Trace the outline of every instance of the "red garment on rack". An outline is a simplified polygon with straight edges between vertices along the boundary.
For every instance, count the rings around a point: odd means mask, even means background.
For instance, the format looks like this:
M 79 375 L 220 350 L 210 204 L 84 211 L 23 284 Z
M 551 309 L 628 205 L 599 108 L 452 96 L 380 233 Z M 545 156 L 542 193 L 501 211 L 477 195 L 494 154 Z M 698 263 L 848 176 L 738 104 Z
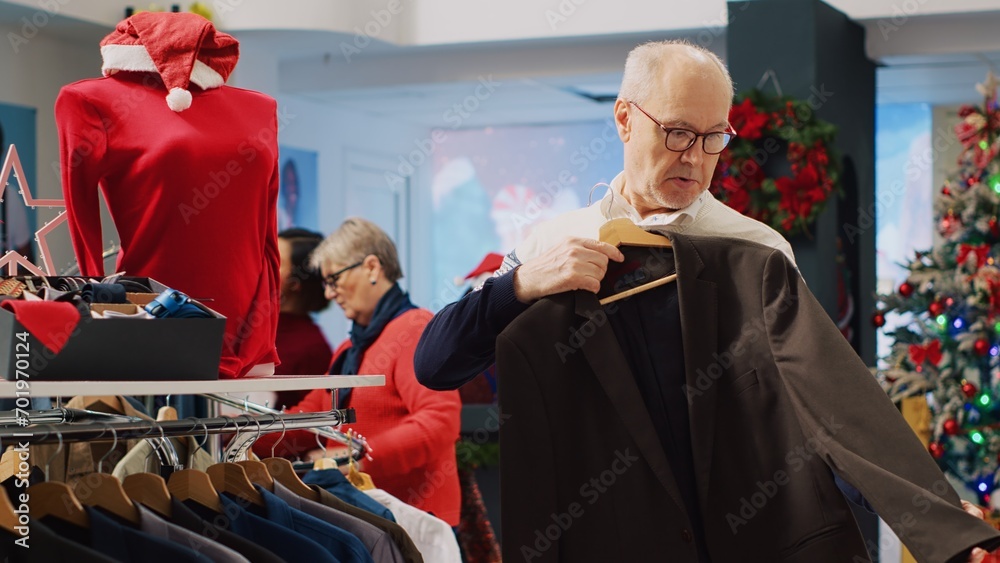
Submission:
M 98 192 L 99 184 L 120 237 L 121 248 L 116 269 L 133 276 L 148 276 L 198 299 L 227 318 L 220 373 L 223 378 L 243 377 L 254 365 L 278 361 L 274 346 L 278 317 L 279 259 L 276 236 L 278 181 L 277 120 L 275 100 L 257 92 L 224 86 L 203 91 L 192 84 L 193 104 L 183 112 L 172 111 L 164 101 L 166 90 L 157 73 L 119 72 L 109 77 L 79 81 L 62 88 L 54 108 L 59 131 L 62 180 L 72 241 L 82 276 L 104 276 L 102 253 L 107 239 L 102 233 Z

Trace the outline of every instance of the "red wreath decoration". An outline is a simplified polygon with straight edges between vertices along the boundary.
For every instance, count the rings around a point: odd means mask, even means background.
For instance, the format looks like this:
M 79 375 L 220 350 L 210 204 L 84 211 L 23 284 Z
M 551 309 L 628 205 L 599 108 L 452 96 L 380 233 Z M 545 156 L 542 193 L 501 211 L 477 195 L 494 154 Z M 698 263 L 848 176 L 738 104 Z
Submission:
M 839 193 L 839 160 L 832 146 L 836 133 L 836 126 L 816 118 L 814 109 L 806 102 L 786 97 L 767 96 L 756 89 L 738 96 L 728 119 L 738 135 L 720 157 L 711 186 L 712 194 L 740 213 L 761 221 L 787 236 L 803 233 L 809 236 L 809 226 L 816 220 L 832 193 Z

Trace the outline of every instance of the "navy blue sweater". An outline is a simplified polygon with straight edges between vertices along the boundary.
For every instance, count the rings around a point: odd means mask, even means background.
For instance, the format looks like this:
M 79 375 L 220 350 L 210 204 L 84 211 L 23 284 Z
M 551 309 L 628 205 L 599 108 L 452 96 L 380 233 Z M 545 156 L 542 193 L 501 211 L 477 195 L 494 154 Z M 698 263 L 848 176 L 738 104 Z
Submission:
M 436 390 L 454 390 L 476 377 L 495 363 L 495 344 L 497 336 L 521 313 L 530 306 L 517 300 L 514 293 L 513 280 L 514 269 L 502 275 L 488 279 L 480 290 L 470 292 L 457 302 L 450 304 L 437 313 L 426 327 L 417 346 L 414 358 L 414 367 L 418 381 L 426 387 Z

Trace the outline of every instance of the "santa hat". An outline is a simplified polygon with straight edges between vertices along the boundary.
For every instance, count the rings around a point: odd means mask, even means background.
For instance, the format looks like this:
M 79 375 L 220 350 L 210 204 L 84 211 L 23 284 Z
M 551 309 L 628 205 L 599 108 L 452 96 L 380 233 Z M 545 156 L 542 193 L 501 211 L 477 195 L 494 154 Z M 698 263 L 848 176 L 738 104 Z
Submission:
M 484 274 L 492 274 L 501 267 L 504 259 L 503 255 L 496 253 L 488 253 L 483 259 L 476 268 L 469 272 L 462 280 L 466 281 Z
M 167 103 L 171 110 L 179 112 L 190 107 L 192 96 L 188 88 L 191 82 L 204 89 L 217 88 L 225 83 L 238 61 L 238 41 L 230 35 L 217 31 L 212 23 L 203 17 L 192 13 L 142 12 L 120 22 L 114 31 L 104 38 L 100 44 L 103 61 L 102 71 L 105 76 L 121 71 L 157 72 L 168 90 Z

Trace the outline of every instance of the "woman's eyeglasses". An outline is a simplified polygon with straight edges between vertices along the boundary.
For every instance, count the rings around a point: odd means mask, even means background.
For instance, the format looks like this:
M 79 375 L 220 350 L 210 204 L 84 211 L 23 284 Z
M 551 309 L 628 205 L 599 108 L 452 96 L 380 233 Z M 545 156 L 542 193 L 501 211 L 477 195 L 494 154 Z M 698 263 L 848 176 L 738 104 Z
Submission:
M 339 280 L 340 276 L 350 270 L 363 265 L 363 260 L 341 269 L 326 276 L 323 281 L 324 288 L 335 288 Z

